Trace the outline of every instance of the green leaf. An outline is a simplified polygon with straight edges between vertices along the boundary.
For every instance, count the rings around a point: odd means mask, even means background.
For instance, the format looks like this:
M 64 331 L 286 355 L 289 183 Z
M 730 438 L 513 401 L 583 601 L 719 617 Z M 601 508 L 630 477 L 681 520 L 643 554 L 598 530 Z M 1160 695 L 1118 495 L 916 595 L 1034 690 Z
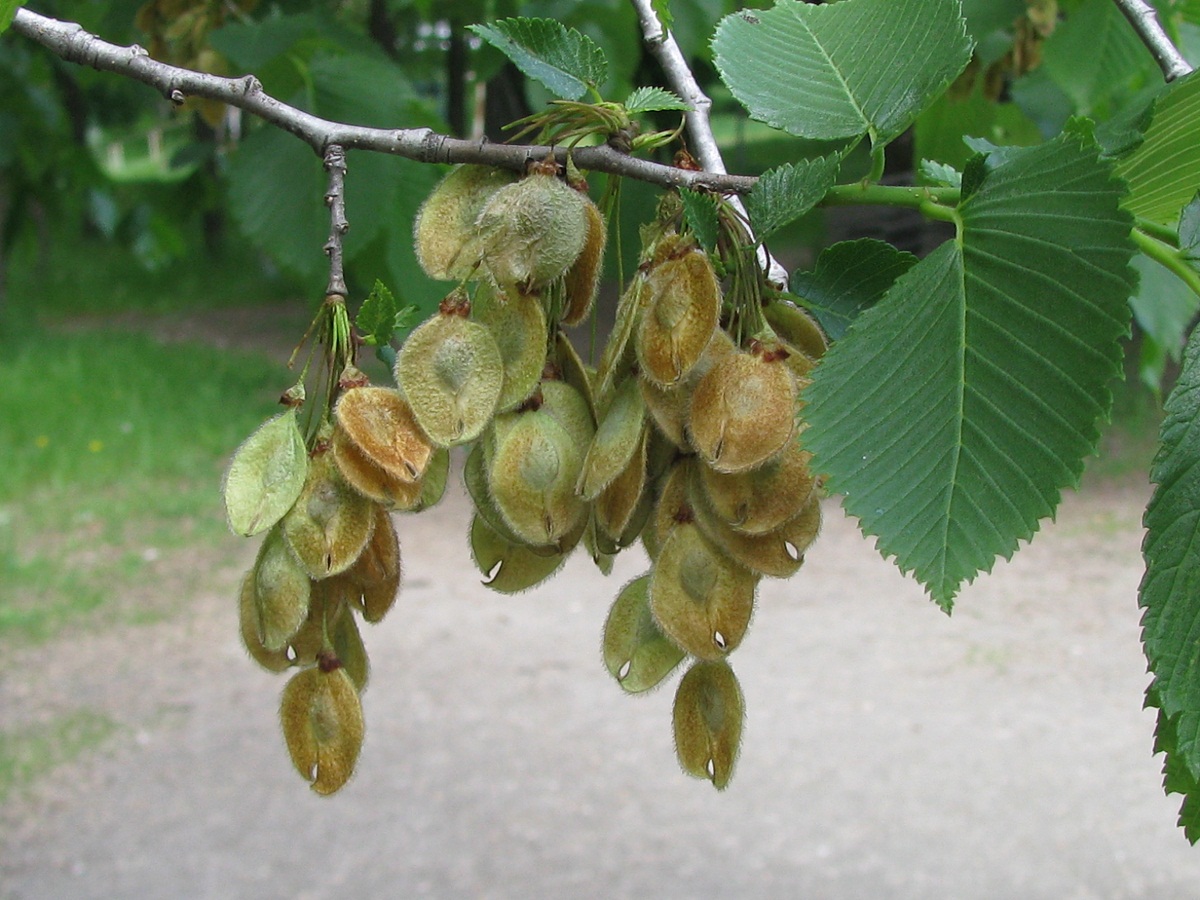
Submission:
M 1066 134 L 1042 146 L 1012 152 L 960 207 L 961 233 L 903 274 L 880 303 L 860 315 L 822 361 L 807 392 L 805 445 L 815 454 L 814 468 L 829 475 L 829 490 L 845 494 L 844 507 L 859 518 L 864 533 L 878 535 L 877 548 L 915 576 L 947 611 L 962 582 L 991 569 L 997 556 L 1009 557 L 1057 507 L 1061 487 L 1075 485 L 1099 437 L 1097 422 L 1112 406 L 1108 383 L 1120 374 L 1121 340 L 1129 328 L 1128 297 L 1132 289 L 1130 217 L 1120 209 L 1121 187 L 1095 145 Z
M 865 238 L 858 240 L 838 243 L 823 250 L 811 272 L 796 271 L 790 278 L 790 289 L 814 315 L 831 341 L 841 340 L 853 320 L 866 309 L 876 304 L 891 287 L 894 282 L 917 262 L 917 256 L 899 250 L 884 241 Z
M 1147 386 L 1154 395 L 1157 403 L 1161 404 L 1162 396 L 1162 385 L 1165 375 L 1168 361 L 1165 347 L 1149 335 L 1145 333 L 1142 337 L 1138 351 L 1138 374 L 1143 384 Z
M 24 5 L 23 0 L 0 0 L 0 35 L 9 28 L 17 10 Z
M 962 173 L 953 166 L 932 160 L 926 159 L 921 159 L 918 167 L 919 183 L 934 186 L 945 186 L 959 189 L 962 184 Z
M 336 57 L 345 54 L 361 61 L 368 58 L 389 61 L 383 52 L 368 37 L 342 25 L 330 12 L 318 11 L 274 15 L 255 21 L 249 19 L 226 23 L 211 35 L 212 48 L 224 55 L 235 72 L 252 72 L 262 83 L 265 90 L 276 97 L 288 97 L 313 87 L 313 76 L 308 70 L 309 63 L 321 56 Z M 368 92 L 359 102 L 370 103 L 387 102 L 389 92 L 377 91 Z
M 1167 795 L 1180 794 L 1185 797 L 1181 807 L 1178 822 L 1188 840 L 1194 845 L 1200 838 L 1200 783 L 1189 768 L 1186 759 L 1179 751 L 1179 717 L 1171 719 L 1162 711 L 1156 682 L 1152 682 L 1146 692 L 1146 708 L 1158 708 L 1154 746 L 1154 752 L 1166 754 L 1163 768 L 1164 780 L 1164 790 Z
M 1200 60 L 1200 23 L 1194 21 L 1179 21 L 1175 30 L 1177 35 L 1175 42 L 1183 57 L 1194 67 Z
M 399 343 L 405 338 L 415 325 L 424 320 L 421 309 L 412 303 L 402 307 L 396 314 L 394 322 L 393 339 Z
M 379 346 L 389 343 L 395 330 L 399 306 L 390 290 L 381 281 L 377 279 L 372 290 L 361 306 L 355 321 L 356 326 L 366 344 L 372 346 Z
M 1161 445 L 1150 474 L 1156 487 L 1145 515 L 1146 536 L 1142 545 L 1146 569 L 1140 588 L 1139 603 L 1143 610 L 1142 639 L 1153 680 L 1147 692 L 1147 705 L 1160 709 L 1154 751 L 1167 754 L 1164 770 L 1166 793 L 1182 793 L 1185 798 L 1179 821 L 1190 841 L 1200 840 L 1200 658 L 1195 635 L 1200 623 L 1200 513 L 1195 499 L 1200 488 L 1200 342 L 1200 331 L 1194 331 L 1185 350 L 1183 370 L 1165 406 L 1165 416 L 1160 432 Z
M 797 136 L 827 140 L 852 138 L 870 134 L 875 144 L 886 143 L 902 133 L 930 101 L 944 90 L 969 62 L 972 49 L 958 3 L 945 0 L 847 0 L 831 5 L 816 6 L 794 0 L 780 0 L 773 9 L 738 12 L 721 20 L 713 40 L 716 66 L 723 80 L 753 117 Z
M 329 263 L 321 250 L 328 236 L 329 212 L 320 200 L 325 190 L 325 180 L 320 161 L 308 146 L 280 129 L 262 128 L 254 131 L 241 142 L 236 153 L 231 156 L 228 169 L 230 210 L 243 233 L 270 253 L 282 267 L 306 279 L 316 277 Z
M 1175 225 L 1184 206 L 1191 202 L 1200 187 L 1200 73 L 1194 73 L 1174 83 L 1158 101 L 1143 143 L 1132 153 L 1117 164 L 1117 173 L 1129 183 L 1130 194 L 1125 205 L 1133 214 L 1164 225 Z
M 252 131 L 230 158 L 228 167 L 230 208 L 242 231 L 290 271 L 310 280 L 327 271 L 328 261 L 321 250 L 329 234 L 329 211 L 321 200 L 328 184 L 319 158 L 307 146 L 279 129 L 262 128 Z M 352 151 L 347 157 L 346 204 L 351 226 L 343 241 L 351 278 L 385 276 L 392 284 L 404 286 L 402 300 L 432 309 L 440 297 L 441 287 L 421 274 L 413 249 L 412 222 L 418 208 L 439 177 L 438 167 L 380 154 Z M 380 55 L 353 53 L 332 54 L 317 53 L 306 68 L 314 82 L 299 99 L 307 110 L 331 120 L 383 127 L 400 125 L 439 127 L 440 123 L 418 97 L 400 67 Z
M 1167 794 L 1180 794 L 1185 797 L 1179 813 L 1178 825 L 1183 829 L 1186 838 L 1194 845 L 1200 838 L 1200 783 L 1189 769 L 1184 758 L 1178 753 L 1178 741 L 1175 724 L 1160 713 L 1156 731 L 1156 752 L 1166 753 L 1164 765 L 1164 789 Z
M 1058 133 L 1064 123 L 1075 111 L 1073 102 L 1044 69 L 1040 67 L 1018 78 L 1013 82 L 1009 93 L 1013 101 L 1029 119 L 1035 122 L 1043 135 L 1049 137 Z
M 718 213 L 715 199 L 711 196 L 687 189 L 681 189 L 680 194 L 683 204 L 685 220 L 698 241 L 706 251 L 711 252 L 715 249 L 719 236 Z
M 653 0 L 652 4 L 652 8 L 661 26 L 665 31 L 669 31 L 671 27 L 673 19 L 670 9 L 670 0 Z
M 525 75 L 538 81 L 557 97 L 577 101 L 586 94 L 589 88 L 597 89 L 607 78 L 608 63 L 602 50 L 591 38 L 552 19 L 511 18 L 499 20 L 489 25 L 472 25 L 467 28 L 503 52 Z
M 1165 416 L 1160 433 L 1161 445 L 1150 474 L 1156 487 L 1143 521 L 1147 529 L 1142 551 L 1147 568 L 1140 587 L 1139 603 L 1143 610 L 1142 639 L 1153 680 L 1147 699 L 1160 709 L 1158 744 L 1167 753 L 1168 791 L 1179 790 L 1196 802 L 1195 786 L 1200 770 L 1200 656 L 1195 635 L 1200 623 L 1200 508 L 1195 501 L 1200 492 L 1200 348 L 1200 331 L 1194 331 L 1185 351 L 1183 370 L 1165 405 Z M 1170 776 L 1175 767 L 1174 785 Z
M 841 161 L 841 156 L 831 155 L 788 164 L 769 170 L 762 175 L 745 201 L 756 237 L 761 240 L 808 212 L 820 201 L 834 184 Z
M 623 105 L 627 113 L 632 114 L 655 111 L 690 111 L 691 106 L 675 94 L 662 88 L 656 87 L 640 87 L 633 91 Z
M 637 12 L 631 3 L 606 0 L 582 2 L 575 0 L 553 0 L 545 2 L 516 4 L 506 0 L 508 8 L 518 7 L 529 15 L 535 15 L 556 20 L 568 28 L 574 28 L 594 41 L 602 52 L 602 57 L 607 63 L 607 76 L 602 83 L 606 96 L 614 98 L 626 95 L 634 89 L 637 69 L 641 64 L 641 34 Z M 483 16 L 476 16 L 465 21 L 483 21 Z M 488 0 L 491 6 L 496 7 L 494 0 Z
M 707 64 L 712 58 L 711 40 L 714 24 L 720 17 L 733 10 L 733 5 L 727 0 L 670 0 L 671 32 L 686 59 L 693 61 L 702 60 Z

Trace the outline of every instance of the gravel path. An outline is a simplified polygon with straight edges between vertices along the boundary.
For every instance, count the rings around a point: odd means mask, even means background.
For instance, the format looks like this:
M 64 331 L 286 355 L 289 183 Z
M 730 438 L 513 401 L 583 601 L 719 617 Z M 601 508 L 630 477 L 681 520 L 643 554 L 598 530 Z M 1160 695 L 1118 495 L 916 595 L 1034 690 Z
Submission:
M 833 502 L 826 505 L 826 526 L 803 571 L 789 582 L 764 581 L 755 623 L 733 661 L 747 695 L 748 717 L 737 774 L 723 795 L 678 772 L 669 727 L 672 688 L 630 699 L 611 682 L 598 657 L 599 631 L 613 594 L 645 566 L 641 554 L 628 554 L 608 580 L 578 557 L 549 585 L 513 599 L 479 586 L 465 550 L 466 505 L 460 493 L 418 519 L 400 519 L 407 576 L 397 608 L 385 623 L 364 632 L 374 667 L 365 700 L 368 735 L 356 778 L 335 798 L 317 798 L 291 770 L 274 720 L 281 682 L 246 659 L 235 634 L 234 591 L 254 547 L 230 538 L 226 556 L 202 579 L 185 612 L 163 623 L 75 638 L 11 656 L 0 677 L 0 714 L 10 725 L 48 708 L 95 707 L 123 724 L 101 750 L 55 770 L 0 810 L 0 896 L 7 900 L 107 898 L 534 898 L 580 897 L 1193 898 L 1200 889 L 1200 856 L 1174 827 L 1178 798 L 1161 795 L 1160 761 L 1150 755 L 1154 716 L 1140 707 L 1147 678 L 1137 638 L 1141 491 L 1109 489 L 1067 499 L 1056 524 L 1014 559 L 966 589 L 949 619 L 873 551 Z

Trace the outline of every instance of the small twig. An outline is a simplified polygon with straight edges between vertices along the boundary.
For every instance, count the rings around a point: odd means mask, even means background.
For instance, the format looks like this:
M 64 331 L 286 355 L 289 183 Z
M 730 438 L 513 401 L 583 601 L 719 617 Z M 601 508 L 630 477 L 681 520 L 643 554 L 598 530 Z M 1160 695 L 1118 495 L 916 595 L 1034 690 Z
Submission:
M 691 108 L 685 113 L 690 152 L 706 171 L 724 175 L 726 171 L 722 156 L 711 127 L 710 113 L 712 101 L 701 89 L 673 35 L 663 28 L 650 0 L 631 0 L 639 18 L 645 44 L 662 68 L 669 84 Z M 766 268 L 770 282 L 782 287 L 788 284 L 787 270 L 762 248 L 760 252 L 760 262 Z M 736 195 L 730 202 L 744 218 L 749 218 L 740 200 Z
M 565 166 L 567 149 L 527 145 L 492 144 L 482 141 L 455 139 L 427 128 L 383 129 L 344 124 L 319 118 L 282 102 L 267 94 L 255 77 L 225 78 L 153 61 L 140 46 L 123 47 L 103 41 L 75 23 L 58 21 L 22 8 L 16 11 L 11 30 L 35 41 L 64 60 L 127 76 L 150 86 L 177 105 L 190 96 L 203 97 L 237 107 L 300 138 L 322 156 L 329 145 L 387 153 L 426 163 L 472 163 L 525 172 L 529 163 L 552 154 Z M 630 156 L 608 145 L 574 149 L 571 154 L 578 168 L 623 176 L 665 187 L 703 188 L 721 193 L 748 194 L 757 178 L 706 171 L 691 171 Z
M 1167 83 L 1187 75 L 1193 71 L 1192 67 L 1181 54 L 1158 21 L 1155 9 L 1144 0 L 1113 0 L 1128 20 L 1139 37 L 1149 50 L 1161 68 Z
M 689 139 L 689 150 L 705 170 L 724 174 L 726 170 L 719 148 L 711 129 L 710 116 L 712 101 L 702 90 L 697 82 L 673 35 L 664 29 L 652 5 L 652 0 L 631 0 L 638 16 L 645 44 L 660 65 L 671 87 L 691 107 L 685 114 Z
M 345 210 L 345 176 L 347 171 L 345 150 L 339 144 L 331 144 L 326 148 L 324 156 L 324 166 L 329 176 L 329 185 L 324 199 L 330 209 L 331 219 L 330 237 L 324 247 L 325 253 L 330 257 L 330 275 L 326 294 L 346 297 L 347 291 L 344 276 L 343 251 L 343 237 L 349 228 Z

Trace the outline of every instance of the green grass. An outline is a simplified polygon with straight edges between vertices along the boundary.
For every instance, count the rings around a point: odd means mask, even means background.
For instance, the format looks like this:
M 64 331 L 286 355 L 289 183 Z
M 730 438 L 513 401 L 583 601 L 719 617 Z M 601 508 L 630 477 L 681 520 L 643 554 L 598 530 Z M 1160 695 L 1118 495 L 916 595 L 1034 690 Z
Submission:
M 8 285 L 10 312 L 18 321 L 36 320 L 47 321 L 69 316 L 110 314 L 128 311 L 166 312 L 248 306 L 293 298 L 297 292 L 294 282 L 272 270 L 258 253 L 230 239 L 213 254 L 203 250 L 203 235 L 180 233 L 177 250 L 186 251 L 175 259 L 159 260 L 149 268 L 132 249 L 102 237 L 55 234 L 42 251 L 36 249 L 31 235 L 18 242 L 12 251 Z
M 0 503 L 43 490 L 64 491 L 110 486 L 131 478 L 215 477 L 219 472 L 218 459 L 238 444 L 256 422 L 272 414 L 279 394 L 288 386 L 288 373 L 258 357 L 234 354 L 198 345 L 163 345 L 141 334 L 93 332 L 67 335 L 40 334 L 20 342 L 0 362 L 0 420 L 6 425 L 0 433 Z
M 183 549 L 196 542 L 212 546 L 225 531 L 219 488 L 224 459 L 263 420 L 277 411 L 276 399 L 289 382 L 289 373 L 263 358 L 188 344 L 164 345 L 140 334 L 96 332 L 65 335 L 37 332 L 20 340 L 0 357 L 0 461 L 0 637 L 25 642 L 45 640 L 72 623 L 95 619 L 106 610 L 119 610 L 126 619 L 139 614 L 113 603 L 148 577 L 149 562 L 140 548 L 152 548 L 151 555 Z
M 118 724 L 107 716 L 81 709 L 43 723 L 12 731 L 0 731 L 0 803 L 15 791 L 26 787 L 37 778 L 52 769 L 71 761 L 82 753 L 101 744 L 119 728 Z

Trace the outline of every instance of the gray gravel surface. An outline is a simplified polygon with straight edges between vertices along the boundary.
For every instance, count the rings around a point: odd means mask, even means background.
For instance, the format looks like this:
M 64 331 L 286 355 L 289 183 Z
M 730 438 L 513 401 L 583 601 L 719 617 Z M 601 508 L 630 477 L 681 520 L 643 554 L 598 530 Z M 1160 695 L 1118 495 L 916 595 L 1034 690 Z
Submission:
M 1138 638 L 1142 490 L 1106 490 L 1068 498 L 1056 523 L 1013 560 L 964 590 L 953 618 L 944 615 L 875 551 L 830 501 L 824 531 L 800 574 L 788 582 L 764 581 L 752 630 L 732 660 L 747 696 L 748 716 L 737 774 L 724 794 L 679 773 L 669 726 L 672 686 L 641 697 L 625 697 L 603 669 L 598 651 L 600 627 L 615 591 L 646 566 L 640 553 L 627 554 L 607 580 L 580 556 L 546 586 L 516 598 L 494 595 L 479 585 L 465 546 L 467 507 L 460 493 L 418 518 L 399 519 L 407 573 L 398 606 L 384 623 L 364 631 L 374 668 L 364 702 L 368 734 L 355 779 L 335 798 L 315 797 L 290 768 L 275 720 L 282 680 L 247 660 L 236 636 L 234 593 L 254 546 L 233 541 L 180 613 L 167 622 L 79 636 L 16 654 L 0 673 L 0 727 L 9 727 L 50 708 L 95 707 L 122 724 L 101 748 L 46 775 L 0 810 L 0 897 L 12 900 L 82 900 L 86 898 L 695 898 L 1192 898 L 1200 896 L 1200 858 L 1174 826 L 1179 799 L 1162 796 L 1160 761 L 1151 755 L 1153 715 L 1140 707 L 1147 677 Z

